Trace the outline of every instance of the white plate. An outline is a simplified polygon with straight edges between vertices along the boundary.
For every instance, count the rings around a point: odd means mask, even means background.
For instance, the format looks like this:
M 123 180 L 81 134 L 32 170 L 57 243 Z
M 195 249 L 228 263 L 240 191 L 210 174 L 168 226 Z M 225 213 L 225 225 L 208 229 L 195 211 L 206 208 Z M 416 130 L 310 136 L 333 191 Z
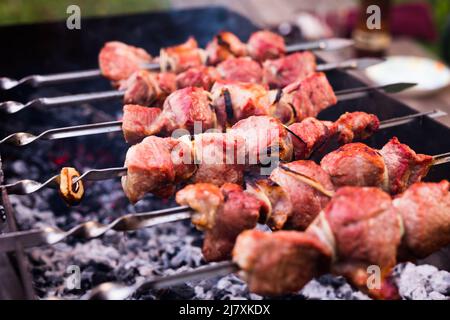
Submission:
M 403 94 L 411 96 L 423 96 L 438 92 L 450 85 L 450 70 L 445 64 L 431 59 L 411 56 L 392 56 L 387 58 L 385 62 L 370 67 L 365 71 L 368 78 L 377 84 L 382 85 L 399 82 L 414 82 L 419 84 L 416 87 L 406 90 Z

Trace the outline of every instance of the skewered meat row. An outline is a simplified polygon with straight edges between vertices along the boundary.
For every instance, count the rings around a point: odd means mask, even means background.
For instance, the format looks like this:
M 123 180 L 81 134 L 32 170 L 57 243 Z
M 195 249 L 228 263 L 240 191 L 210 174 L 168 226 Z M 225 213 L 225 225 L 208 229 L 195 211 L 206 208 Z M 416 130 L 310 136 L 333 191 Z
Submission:
M 191 37 L 183 44 L 161 49 L 159 58 L 157 59 L 163 72 L 168 71 L 179 73 L 193 67 L 198 67 L 202 65 L 209 64 L 215 65 L 231 57 L 240 57 L 249 56 L 258 61 L 263 61 L 267 59 L 278 58 L 284 55 L 285 51 L 285 46 L 284 39 L 280 36 L 268 31 L 259 31 L 252 34 L 249 39 L 247 44 L 242 43 L 236 36 L 229 32 L 221 32 L 208 44 L 205 50 L 199 48 L 196 40 Z M 141 69 L 146 64 L 152 62 L 152 57 L 143 49 L 139 48 L 116 41 L 107 42 L 101 50 L 99 56 L 99 64 L 102 74 L 111 81 L 115 82 L 129 78 L 131 74 Z
M 222 215 L 233 214 L 223 210 L 219 210 L 220 206 L 216 205 L 221 201 L 215 201 L 215 207 L 207 201 L 215 198 L 209 195 L 206 202 L 199 201 L 195 195 L 212 193 L 213 189 L 217 195 L 219 188 L 211 184 L 204 184 L 190 185 L 179 191 L 176 196 L 177 202 L 181 205 L 187 205 L 198 212 L 192 222 L 200 229 L 205 231 L 204 256 L 207 261 L 215 261 L 230 258 L 231 251 L 226 251 L 224 243 L 228 243 L 227 248 L 232 248 L 236 235 L 244 230 L 255 227 L 258 221 L 267 225 L 274 230 L 288 229 L 299 230 L 305 230 L 316 218 L 328 203 L 332 194 L 341 187 L 353 185 L 350 179 L 348 185 L 342 184 L 335 185 L 331 176 L 323 168 L 312 161 L 298 160 L 274 169 L 269 178 L 248 183 L 246 191 L 241 190 L 248 198 L 250 194 L 261 201 L 259 208 L 260 215 L 258 219 L 248 218 L 254 224 L 242 224 L 238 221 L 233 222 Z M 421 171 L 422 175 L 416 175 L 413 180 L 409 180 L 403 191 L 413 184 L 420 181 L 425 175 L 430 164 L 423 164 L 427 169 Z M 222 236 L 220 248 L 216 251 L 209 249 L 217 244 L 208 242 L 211 238 L 209 234 Z M 226 227 L 229 232 L 225 235 L 221 230 L 225 228 L 222 224 L 214 225 L 215 219 L 231 221 Z M 358 169 L 353 165 L 353 176 L 358 176 Z M 234 200 L 222 200 L 222 204 L 233 207 L 228 201 Z M 387 145 L 399 142 L 395 137 Z M 369 180 L 367 187 L 373 186 Z M 209 223 L 198 223 L 202 220 Z M 404 159 L 408 159 L 408 155 L 404 155 Z M 361 187 L 366 186 L 360 183 Z M 219 232 L 216 228 L 220 228 Z
M 160 105 L 164 99 L 169 94 L 177 89 L 182 89 L 188 87 L 199 87 L 210 91 L 216 81 L 228 81 L 245 82 L 259 84 L 273 88 L 282 88 L 294 82 L 302 80 L 314 74 L 316 69 L 316 64 L 314 55 L 308 51 L 303 53 L 295 53 L 279 59 L 266 61 L 262 66 L 255 61 L 247 57 L 229 59 L 217 65 L 217 67 L 205 66 L 192 67 L 177 75 L 169 72 L 163 72 L 157 73 L 144 70 L 135 71 L 130 77 L 121 81 L 119 85 L 119 90 L 125 91 L 124 98 L 124 103 L 137 104 L 151 106 Z
M 131 143 L 136 142 L 149 135 L 160 134 L 170 134 L 177 129 L 183 129 L 193 134 L 195 130 L 194 124 L 200 125 L 201 132 L 214 128 L 223 131 L 228 125 L 253 115 L 268 115 L 276 117 L 284 123 L 290 123 L 317 116 L 320 111 L 332 105 L 336 104 L 337 100 L 332 88 L 323 73 L 317 73 L 299 82 L 286 87 L 283 91 L 267 91 L 262 85 L 237 82 L 216 82 L 210 93 L 202 88 L 190 87 L 175 91 L 166 98 L 161 112 L 156 108 L 148 108 L 136 105 L 128 105 L 124 106 L 123 127 L 124 135 L 127 141 Z
M 336 141 L 344 143 L 354 138 L 366 137 L 369 133 L 377 130 L 379 121 L 375 116 L 359 112 L 351 114 L 346 114 L 336 122 L 321 121 L 314 118 L 309 118 L 298 124 L 293 124 L 291 132 L 284 127 L 278 119 L 264 116 L 252 116 L 237 123 L 226 133 L 206 133 L 195 135 L 193 141 L 186 135 L 178 139 L 150 136 L 129 149 L 126 156 L 125 165 L 128 169 L 127 176 L 123 178 L 124 191 L 131 202 L 136 202 L 149 192 L 164 196 L 172 193 L 179 182 L 189 180 L 195 182 L 209 182 L 219 185 L 229 182 L 242 184 L 245 169 L 252 165 L 269 164 L 275 157 L 283 161 L 291 161 L 294 154 L 298 159 L 305 159 L 320 148 L 326 145 L 327 141 Z
M 388 194 L 377 188 L 369 187 L 346 187 L 339 189 L 323 211 L 305 232 L 287 231 L 269 233 L 253 230 L 246 231 L 238 236 L 233 252 L 233 260 L 242 269 L 250 291 L 265 295 L 279 295 L 298 291 L 313 278 L 328 272 L 344 276 L 359 288 L 377 298 L 392 298 L 392 288 L 387 279 L 393 266 L 399 261 L 425 257 L 450 243 L 450 205 L 449 182 L 443 181 L 439 183 L 416 183 L 397 198 L 391 199 Z M 367 268 L 372 265 L 380 267 L 382 280 L 381 288 L 368 289 L 367 282 L 369 276 Z

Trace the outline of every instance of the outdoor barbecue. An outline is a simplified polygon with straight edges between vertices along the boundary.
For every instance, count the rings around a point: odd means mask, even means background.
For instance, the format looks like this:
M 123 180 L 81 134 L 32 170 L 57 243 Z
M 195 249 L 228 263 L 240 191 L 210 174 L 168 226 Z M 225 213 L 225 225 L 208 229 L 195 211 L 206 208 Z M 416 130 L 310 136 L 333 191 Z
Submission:
M 7 45 L 0 52 L 0 61 L 11 61 L 0 68 L 0 299 L 177 300 L 220 300 L 387 299 L 450 299 L 450 128 L 444 124 L 449 108 L 444 104 L 418 111 L 399 100 L 418 84 L 410 80 L 379 83 L 364 82 L 359 75 L 385 61 L 379 56 L 359 56 L 325 60 L 331 54 L 361 49 L 360 38 L 338 34 L 310 38 L 307 33 L 294 34 L 271 26 L 257 27 L 245 17 L 223 8 L 208 8 L 85 19 L 81 30 L 67 31 L 65 23 L 55 22 L 36 25 L 0 26 L 0 36 Z M 379 272 L 373 287 L 370 271 L 374 266 Z M 14 38 L 19 31 L 23 36 L 19 41 Z M 68 279 L 77 279 L 72 287 Z

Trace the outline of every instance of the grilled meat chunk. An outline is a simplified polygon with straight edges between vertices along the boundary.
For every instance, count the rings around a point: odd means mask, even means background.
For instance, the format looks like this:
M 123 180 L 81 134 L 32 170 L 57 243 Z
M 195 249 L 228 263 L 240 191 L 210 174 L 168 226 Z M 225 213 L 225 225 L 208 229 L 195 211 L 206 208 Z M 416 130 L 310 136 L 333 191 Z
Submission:
M 327 246 L 322 244 L 320 240 L 314 236 L 306 233 L 290 231 L 282 231 L 271 233 L 266 233 L 255 230 L 248 230 L 240 234 L 237 239 L 233 252 L 233 261 L 239 266 L 251 292 L 263 295 L 278 295 L 297 292 L 308 282 L 315 277 L 322 274 L 328 270 L 331 260 L 331 252 Z
M 243 180 L 245 164 L 245 142 L 243 138 L 235 134 L 215 133 L 204 133 L 195 136 L 194 145 L 195 162 L 199 165 L 193 180 L 194 183 L 203 182 L 210 183 L 220 186 L 227 182 L 230 183 L 242 184 Z
M 442 248 L 450 244 L 450 185 L 448 181 L 443 181 L 439 183 L 417 183 L 408 188 L 405 192 L 394 200 L 393 204 L 400 213 L 403 219 L 404 230 L 403 243 L 402 247 L 403 251 L 403 258 L 423 258 Z
M 129 78 L 134 72 L 142 68 L 142 64 L 150 63 L 152 58 L 144 49 L 139 48 L 117 41 L 110 42 L 107 42 L 101 50 L 99 56 L 99 66 L 102 74 L 107 78 L 114 82 L 115 82 Z
M 152 193 L 162 197 L 167 197 L 173 194 L 175 190 L 175 185 L 179 182 L 190 178 L 195 173 L 195 165 L 188 159 L 192 159 L 192 153 L 191 146 L 180 139 L 164 138 L 149 136 L 140 143 L 130 147 L 126 155 L 125 165 L 128 169 L 126 176 L 122 178 L 122 184 L 124 191 L 130 202 L 135 203 L 145 196 L 146 193 Z
M 338 134 L 338 140 L 340 144 L 346 144 L 356 140 L 360 140 L 365 139 L 369 137 L 375 132 L 379 129 L 380 121 L 376 115 L 370 114 L 363 112 L 347 112 L 340 116 L 336 123 L 337 128 L 336 131 Z
M 165 101 L 162 112 L 158 118 L 153 124 L 149 130 L 150 132 L 170 135 L 176 130 L 184 130 L 178 135 L 197 132 L 203 132 L 209 129 L 218 128 L 217 119 L 216 114 L 212 107 L 208 91 L 201 88 L 190 87 L 174 91 Z
M 176 83 L 178 88 L 180 89 L 188 87 L 197 87 L 202 88 L 206 90 L 210 90 L 215 82 L 220 79 L 220 75 L 218 71 L 214 67 L 202 66 L 190 68 L 184 72 L 181 73 L 176 76 Z
M 304 179 L 300 179 L 299 175 L 307 179 L 319 184 L 327 191 L 333 191 L 334 187 L 328 174 L 318 165 L 312 161 L 300 160 L 283 165 L 299 174 L 297 175 L 287 171 L 279 167 L 274 170 L 270 176 L 270 180 L 278 184 L 285 192 L 288 196 L 291 203 L 292 211 L 285 217 L 275 216 L 273 213 L 269 221 L 269 225 L 274 229 L 288 228 L 298 230 L 305 230 L 316 217 L 329 201 L 329 197 L 325 195 L 310 184 L 306 183 Z
M 161 49 L 159 58 L 162 71 L 170 71 L 175 73 L 179 73 L 187 70 L 193 67 L 198 67 L 204 64 L 205 60 L 205 54 L 203 50 L 199 48 L 196 40 L 191 36 L 185 43 L 178 45 Z
M 335 187 L 348 186 L 368 186 L 383 187 L 386 191 L 388 187 L 388 172 L 381 154 L 377 151 L 361 143 L 350 143 L 339 148 L 339 149 L 328 154 L 322 159 L 321 166 L 330 176 Z
M 249 55 L 254 59 L 258 61 L 263 61 L 269 59 L 274 59 L 284 55 L 285 51 L 286 51 L 285 44 L 283 37 L 270 31 L 264 30 L 255 32 L 251 35 L 248 41 L 247 46 Z
M 398 139 L 394 137 L 379 151 L 383 158 L 388 171 L 389 179 L 389 187 L 388 191 L 392 194 L 396 194 L 404 191 L 412 184 L 421 180 L 425 176 L 426 176 L 433 162 L 433 157 L 428 155 L 421 154 L 417 154 L 410 148 L 407 145 L 400 143 Z
M 215 36 L 211 42 L 206 46 L 206 52 L 209 64 L 214 65 L 233 57 L 240 57 L 247 56 L 247 47 L 245 43 L 241 42 L 239 38 L 230 32 L 221 32 Z
M 300 52 L 296 53 L 290 54 L 280 58 L 272 60 L 266 60 L 263 64 L 263 76 L 264 82 L 271 88 L 282 88 L 297 81 L 300 81 L 314 74 L 316 69 L 316 57 L 310 52 Z
M 123 111 L 124 111 L 123 116 L 122 128 L 125 139 L 129 144 L 134 144 L 139 142 L 147 136 L 153 134 L 150 128 L 161 113 L 161 109 L 157 108 L 153 108 L 145 107 L 138 105 L 134 105 L 128 104 L 124 106 Z
M 338 190 L 325 209 L 323 215 L 315 223 L 322 223 L 322 227 L 316 228 L 314 224 L 307 231 L 321 238 L 332 239 L 335 255 L 332 271 L 337 274 L 344 276 L 357 286 L 367 291 L 367 281 L 368 275 L 367 268 L 372 265 L 378 266 L 381 270 L 383 279 L 387 276 L 396 263 L 397 249 L 401 241 L 401 222 L 399 212 L 392 204 L 391 197 L 386 193 L 377 188 L 369 188 L 345 187 Z M 324 236 L 317 234 L 317 230 L 321 230 L 322 234 L 331 233 Z M 323 228 L 325 224 L 329 228 Z
M 295 120 L 300 121 L 308 117 L 315 117 L 324 109 L 336 104 L 337 102 L 337 98 L 334 93 L 333 89 L 329 83 L 324 73 L 316 73 L 300 81 L 294 82 L 283 89 L 283 95 L 278 103 L 290 105 L 295 111 Z
M 228 81 L 234 81 L 252 83 L 257 83 L 261 84 L 262 82 L 263 71 L 259 63 L 255 61 L 248 57 L 242 57 L 238 58 L 231 58 L 226 60 L 217 65 L 217 70 L 223 80 Z
M 228 132 L 238 135 L 244 139 L 246 147 L 246 162 L 248 165 L 257 164 L 267 164 L 271 157 L 276 157 L 282 161 L 289 161 L 292 159 L 293 147 L 291 139 L 287 131 L 279 120 L 272 117 L 264 116 L 251 116 L 236 123 Z
M 178 192 L 176 198 L 177 202 L 181 205 L 188 205 L 196 211 L 192 218 L 193 224 L 198 228 L 205 231 L 205 237 L 203 245 L 203 256 L 206 261 L 219 261 L 231 258 L 231 253 L 237 236 L 243 231 L 249 229 L 253 229 L 257 224 L 260 214 L 262 203 L 259 199 L 245 191 L 240 186 L 233 184 L 225 184 L 220 188 L 210 184 L 202 184 L 188 185 Z
M 139 70 L 131 75 L 129 78 L 121 83 L 119 90 L 125 90 L 124 99 L 124 103 L 129 104 L 136 104 L 144 106 L 152 106 L 157 107 L 161 106 L 168 95 L 176 90 L 176 81 L 174 73 L 153 73 L 146 70 Z
M 248 116 L 266 115 L 270 115 L 270 106 L 271 104 L 268 92 L 263 85 L 230 81 L 228 82 L 220 81 L 215 83 L 211 91 L 213 101 L 218 117 L 219 123 L 223 125 L 227 123 L 235 122 L 250 117 Z

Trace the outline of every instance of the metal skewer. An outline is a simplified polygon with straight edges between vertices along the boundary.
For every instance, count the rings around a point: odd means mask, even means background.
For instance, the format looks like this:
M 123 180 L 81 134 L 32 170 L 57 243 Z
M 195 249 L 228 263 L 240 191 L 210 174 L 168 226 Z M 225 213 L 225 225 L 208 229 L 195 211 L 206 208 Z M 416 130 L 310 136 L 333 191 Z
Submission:
M 84 80 L 96 78 L 102 76 L 100 69 L 94 69 L 92 70 L 88 70 L 53 74 L 47 75 L 31 75 L 18 80 L 5 77 L 0 77 L 0 90 L 8 90 L 23 84 L 28 84 L 33 87 L 37 87 L 47 85 L 53 85 L 67 82 Z M 347 47 L 351 46 L 354 44 L 352 40 L 336 38 L 330 39 L 319 41 L 296 44 L 286 46 L 286 52 L 289 53 L 308 50 L 315 51 L 319 50 L 326 51 L 338 50 Z M 150 63 L 142 66 L 143 69 L 158 71 L 161 66 L 157 63 Z
M 240 270 L 236 264 L 230 261 L 216 263 L 194 269 L 194 270 L 168 276 L 158 277 L 148 280 L 139 281 L 133 285 L 129 286 L 111 282 L 101 284 L 95 288 L 82 299 L 91 300 L 122 300 L 126 299 L 135 293 L 141 290 L 148 290 L 152 289 L 157 290 L 192 281 L 207 279 L 215 277 L 225 276 L 229 274 L 234 273 Z
M 133 231 L 161 224 L 189 219 L 191 218 L 192 210 L 189 206 L 178 206 L 178 207 L 141 213 L 128 214 L 118 218 L 109 224 L 104 224 L 94 221 L 89 221 L 78 225 L 67 231 L 64 231 L 56 227 L 49 227 L 42 229 L 36 229 L 25 231 L 13 232 L 0 235 L 0 252 L 9 252 L 15 250 L 18 241 L 24 248 L 28 248 L 56 244 L 70 237 L 74 237 L 87 240 L 99 237 L 112 230 L 118 232 Z
M 112 90 L 110 91 L 98 92 L 94 93 L 80 94 L 46 98 L 38 98 L 24 104 L 16 101 L 6 101 L 0 103 L 0 112 L 8 114 L 13 114 L 25 109 L 33 107 L 50 107 L 61 106 L 80 103 L 108 100 L 124 97 L 124 91 L 118 91 Z M 399 93 L 418 84 L 414 83 L 394 83 L 394 84 L 375 86 L 368 86 L 342 90 L 335 92 L 336 96 L 339 96 L 339 101 L 345 101 L 365 96 L 367 92 L 374 90 L 379 90 L 388 93 Z
M 122 121 L 110 121 L 112 122 L 107 122 L 92 124 L 57 128 L 48 130 L 36 135 L 25 132 L 20 132 L 12 134 L 0 140 L 0 144 L 7 144 L 17 146 L 25 146 L 33 143 L 39 140 L 53 140 L 77 137 L 91 135 L 101 134 L 122 131 Z M 379 129 L 383 129 L 408 123 L 413 121 L 418 118 L 426 116 L 430 118 L 436 118 L 448 115 L 444 111 L 438 110 L 433 110 L 431 111 L 423 112 L 381 121 Z

